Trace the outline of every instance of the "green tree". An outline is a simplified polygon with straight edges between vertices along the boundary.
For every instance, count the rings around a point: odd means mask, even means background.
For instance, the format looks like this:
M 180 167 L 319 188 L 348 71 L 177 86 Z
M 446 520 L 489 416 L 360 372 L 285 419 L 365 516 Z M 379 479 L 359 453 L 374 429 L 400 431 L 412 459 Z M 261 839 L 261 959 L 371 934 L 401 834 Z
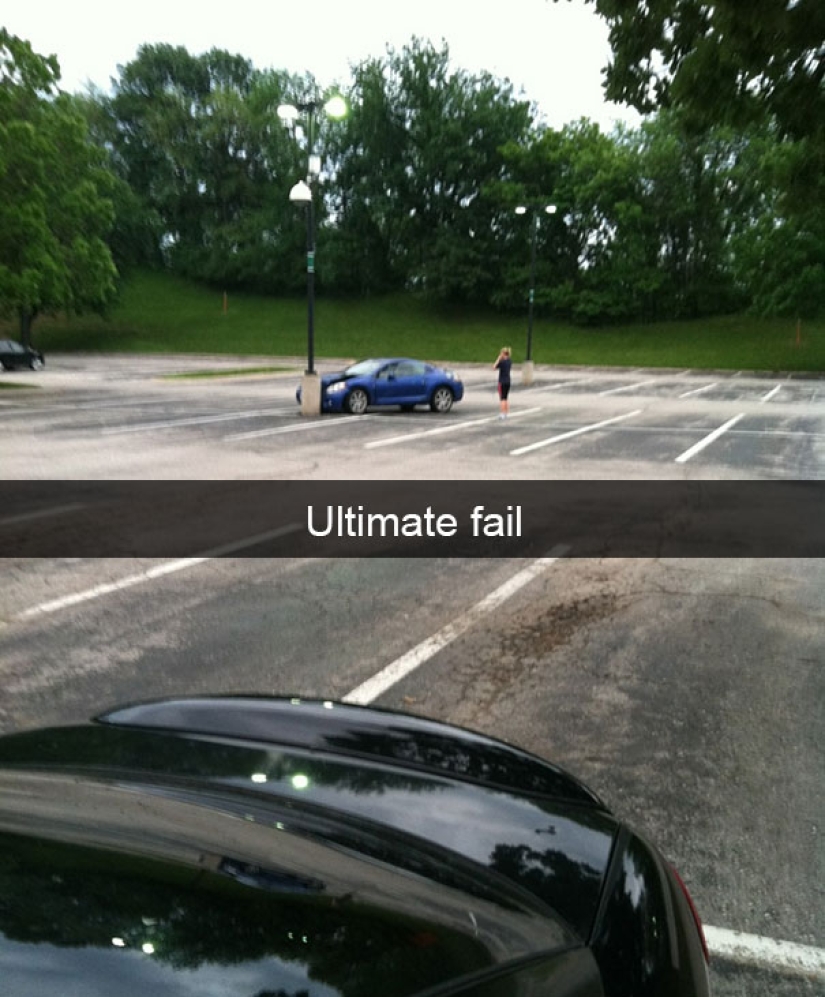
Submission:
M 495 226 L 491 224 L 491 208 L 484 196 L 485 185 L 503 176 L 505 165 L 502 149 L 508 141 L 526 141 L 533 120 L 528 102 L 514 100 L 511 86 L 485 74 L 474 75 L 452 68 L 447 46 L 438 51 L 431 46 L 413 42 L 394 63 L 400 84 L 400 100 L 406 112 L 405 127 L 409 139 L 406 160 L 409 226 L 413 251 L 408 258 L 408 279 L 442 299 L 484 301 L 498 279 L 501 253 Z
M 656 221 L 645 208 L 647 181 L 643 154 L 636 143 L 637 132 L 619 132 L 605 136 L 594 123 L 584 120 L 561 129 L 560 143 L 563 165 L 560 187 L 562 204 L 568 205 L 566 218 L 576 253 L 576 271 L 571 275 L 568 263 L 566 278 L 554 292 L 551 300 L 579 323 L 592 324 L 650 317 L 660 309 L 664 279 L 661 266 L 660 235 Z
M 407 215 L 402 206 L 409 180 L 405 164 L 407 143 L 404 108 L 398 98 L 397 82 L 390 75 L 386 58 L 371 58 L 354 67 L 353 80 L 349 89 L 349 113 L 330 150 L 337 165 L 334 210 L 337 222 L 328 242 L 328 256 L 334 285 L 339 291 L 363 294 L 378 293 L 405 286 L 406 276 Z
M 774 128 L 776 141 L 798 145 L 794 173 L 785 189 L 785 209 L 795 215 L 794 224 L 804 226 L 804 217 L 813 205 L 813 196 L 821 207 L 825 191 L 819 180 L 825 172 L 825 7 L 821 0 L 753 0 L 746 4 L 738 0 L 584 0 L 593 4 L 609 26 L 612 60 L 605 70 L 605 93 L 609 99 L 630 104 L 643 112 L 671 108 L 678 109 L 685 128 L 697 135 L 713 127 L 728 126 L 747 134 L 754 126 Z
M 384 59 L 371 59 L 356 68 L 351 102 L 353 111 L 341 138 L 336 179 L 340 189 L 340 208 L 335 236 L 341 281 L 354 289 L 371 290 L 404 285 L 423 289 L 440 299 L 485 302 L 500 273 L 501 253 L 492 206 L 484 197 L 485 187 L 504 173 L 503 146 L 526 137 L 532 124 L 529 104 L 515 99 L 510 86 L 485 73 L 473 74 L 452 67 L 449 51 L 415 39 L 400 52 L 389 49 Z
M 522 221 L 521 236 L 515 236 L 511 207 L 520 201 L 534 204 L 555 203 L 558 210 L 552 218 L 541 215 L 537 235 L 536 304 L 587 325 L 617 320 L 675 318 L 726 311 L 743 302 L 731 268 L 729 239 L 738 218 L 755 208 L 764 192 L 755 189 L 752 174 L 740 164 L 749 140 L 721 127 L 701 137 L 684 130 L 675 112 L 660 112 L 637 129 L 619 129 L 608 135 L 587 119 L 536 134 L 531 142 L 507 147 L 508 178 L 498 192 L 510 206 L 510 220 L 499 218 L 508 248 L 508 261 L 496 301 L 510 308 L 523 299 L 528 283 L 527 229 Z
M 613 58 L 605 73 L 607 98 L 628 103 L 645 113 L 666 106 L 680 106 L 693 122 L 703 127 L 723 123 L 739 127 L 769 118 L 777 121 L 781 134 L 797 139 L 815 136 L 820 144 L 825 140 L 825 63 L 821 57 L 825 37 L 825 6 L 818 0 L 751 0 L 745 5 L 740 0 L 584 0 L 593 4 L 609 26 Z
M 112 176 L 111 196 L 114 212 L 114 221 L 107 240 L 119 273 L 124 276 L 132 266 L 158 266 L 161 262 L 160 246 L 163 228 L 159 214 L 140 197 L 127 181 L 127 170 L 117 151 L 118 126 L 112 111 L 111 98 L 100 90 L 91 89 L 84 94 L 75 96 L 78 110 L 85 116 L 91 141 L 101 150 Z
M 29 344 L 33 321 L 39 313 L 61 311 L 81 312 L 104 307 L 114 294 L 117 273 L 105 239 L 114 217 L 109 194 L 113 183 L 99 150 L 90 142 L 85 121 L 73 97 L 58 91 L 59 69 L 54 57 L 44 58 L 33 51 L 29 43 L 0 28 L 0 310 L 19 319 L 22 342 Z
M 751 137 L 724 127 L 714 127 L 699 135 L 682 126 L 679 112 L 661 112 L 642 124 L 632 140 L 638 149 L 643 188 L 642 206 L 646 217 L 656 231 L 658 260 L 663 279 L 660 295 L 667 315 L 677 318 L 727 312 L 745 303 L 736 290 L 730 264 L 730 237 L 741 216 L 749 210 L 748 176 L 740 164 Z
M 825 311 L 825 176 L 821 175 L 812 182 L 800 183 L 800 177 L 806 174 L 807 160 L 803 145 L 798 143 L 778 143 L 772 134 L 752 137 L 737 168 L 743 175 L 748 194 L 747 210 L 739 212 L 730 240 L 733 275 L 747 294 L 753 311 L 760 314 L 796 317 L 812 317 Z M 807 211 L 798 211 L 797 204 L 806 189 L 810 197 Z M 792 195 L 788 193 L 798 184 L 800 189 Z
M 275 114 L 278 105 L 313 87 L 313 81 L 279 72 L 259 72 L 244 58 L 217 49 L 195 57 L 182 48 L 168 45 L 142 45 L 135 60 L 121 68 L 108 109 L 112 147 L 120 172 L 146 211 L 156 217 L 164 260 L 176 272 L 225 287 L 243 287 L 267 291 L 286 291 L 300 286 L 303 221 L 288 200 L 289 187 L 306 171 L 305 156 Z
M 508 146 L 509 180 L 501 189 L 507 196 L 510 253 L 504 279 L 496 302 L 511 308 L 524 300 L 528 283 L 527 227 L 523 219 L 514 220 L 513 205 L 525 202 L 539 207 L 536 262 L 536 306 L 586 324 L 636 317 L 647 312 L 650 300 L 661 286 L 655 228 L 643 210 L 644 188 L 640 152 L 626 136 L 603 134 L 595 123 L 583 118 L 559 130 L 545 129 L 529 144 Z M 557 205 L 554 216 L 542 215 L 540 207 L 548 202 Z

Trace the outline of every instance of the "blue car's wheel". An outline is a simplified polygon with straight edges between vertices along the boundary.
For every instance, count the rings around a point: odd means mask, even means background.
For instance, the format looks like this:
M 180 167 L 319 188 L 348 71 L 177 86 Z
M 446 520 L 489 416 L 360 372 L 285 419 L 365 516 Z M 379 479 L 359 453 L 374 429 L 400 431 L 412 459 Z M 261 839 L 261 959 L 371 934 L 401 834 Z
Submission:
M 346 407 L 349 412 L 354 415 L 361 415 L 365 413 L 369 404 L 369 399 L 366 391 L 360 388 L 355 388 L 350 393 L 346 401 Z
M 433 393 L 430 403 L 431 410 L 442 414 L 447 413 L 451 410 L 454 399 L 453 391 L 448 386 L 440 386 Z

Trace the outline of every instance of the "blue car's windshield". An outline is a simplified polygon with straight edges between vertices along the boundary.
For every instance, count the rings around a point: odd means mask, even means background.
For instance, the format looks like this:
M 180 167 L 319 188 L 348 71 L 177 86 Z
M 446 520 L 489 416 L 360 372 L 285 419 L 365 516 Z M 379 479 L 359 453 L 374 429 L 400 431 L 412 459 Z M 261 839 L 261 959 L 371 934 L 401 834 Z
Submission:
M 377 360 L 364 360 L 349 367 L 345 370 L 345 374 L 352 376 L 365 376 L 376 372 L 381 365 L 381 362 Z

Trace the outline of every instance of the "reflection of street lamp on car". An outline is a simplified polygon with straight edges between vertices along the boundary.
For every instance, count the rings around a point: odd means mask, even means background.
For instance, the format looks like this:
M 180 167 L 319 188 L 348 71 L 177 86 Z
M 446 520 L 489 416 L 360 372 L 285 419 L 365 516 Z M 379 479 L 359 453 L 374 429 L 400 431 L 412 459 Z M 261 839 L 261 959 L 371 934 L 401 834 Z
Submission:
M 321 396 L 320 383 L 314 364 L 314 285 L 315 263 L 315 226 L 312 181 L 320 172 L 321 160 L 314 152 L 316 118 L 319 108 L 319 102 L 315 100 L 296 104 L 281 104 L 276 111 L 280 119 L 289 127 L 293 126 L 301 115 L 306 115 L 308 129 L 307 142 L 308 164 L 306 181 L 300 180 L 290 189 L 289 198 L 291 202 L 305 205 L 307 210 L 307 299 L 308 303 L 307 318 L 307 368 L 302 382 L 301 403 L 302 414 L 313 415 L 321 413 Z M 347 104 L 339 94 L 324 103 L 320 108 L 330 118 L 343 118 L 347 112 Z
M 522 367 L 522 384 L 533 384 L 534 367 L 532 356 L 533 322 L 533 310 L 534 306 L 537 236 L 539 221 L 539 209 L 551 215 L 556 213 L 557 208 L 555 204 L 545 204 L 539 203 L 528 206 L 520 205 L 515 208 L 516 214 L 523 215 L 532 209 L 531 252 L 528 315 L 528 332 L 527 337 L 526 360 Z

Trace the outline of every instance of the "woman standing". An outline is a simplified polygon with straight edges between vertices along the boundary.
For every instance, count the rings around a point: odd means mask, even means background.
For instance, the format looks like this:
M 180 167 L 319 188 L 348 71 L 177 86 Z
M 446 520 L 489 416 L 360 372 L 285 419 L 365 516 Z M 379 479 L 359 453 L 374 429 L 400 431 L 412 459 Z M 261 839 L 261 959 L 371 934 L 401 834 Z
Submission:
M 500 410 L 499 419 L 506 419 L 509 414 L 509 394 L 511 382 L 511 368 L 512 364 L 511 355 L 511 351 L 509 347 L 502 347 L 493 368 L 498 370 L 498 393 L 500 401 Z

